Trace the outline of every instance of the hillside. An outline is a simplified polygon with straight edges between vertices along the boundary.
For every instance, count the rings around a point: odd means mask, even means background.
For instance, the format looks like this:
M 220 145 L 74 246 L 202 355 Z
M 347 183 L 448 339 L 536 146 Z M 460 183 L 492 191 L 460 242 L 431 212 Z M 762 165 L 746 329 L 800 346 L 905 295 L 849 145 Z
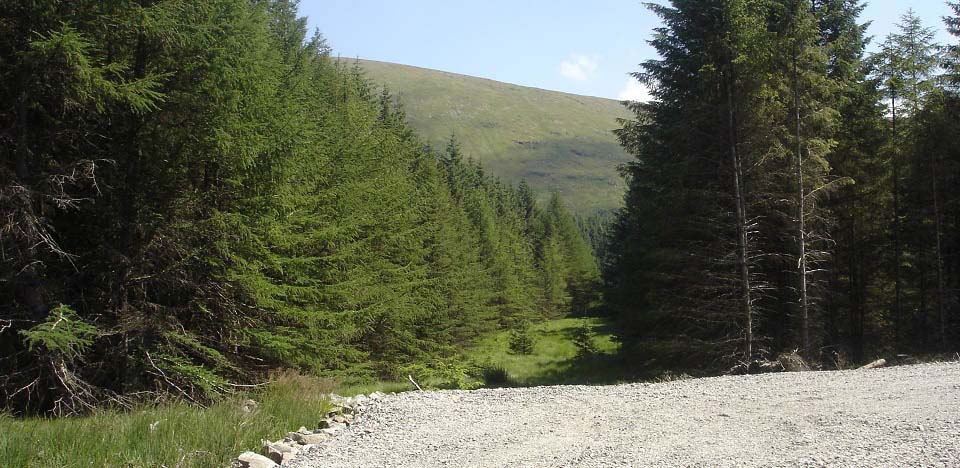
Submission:
M 382 62 L 361 60 L 361 64 L 370 79 L 385 86 L 401 99 L 411 124 L 435 146 L 443 147 L 452 133 L 456 134 L 466 154 L 481 161 L 490 172 L 514 183 L 523 178 L 545 198 L 550 191 L 559 191 L 575 211 L 584 213 L 619 207 L 625 187 L 616 167 L 629 159 L 611 131 L 619 126 L 615 119 L 629 117 L 628 113 L 618 101 L 549 91 L 434 70 Z

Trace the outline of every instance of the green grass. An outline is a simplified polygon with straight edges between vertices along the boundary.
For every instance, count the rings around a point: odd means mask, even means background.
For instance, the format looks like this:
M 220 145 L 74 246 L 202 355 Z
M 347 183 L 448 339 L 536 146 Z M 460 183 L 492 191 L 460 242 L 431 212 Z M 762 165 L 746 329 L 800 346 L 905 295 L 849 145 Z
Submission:
M 510 377 L 507 385 L 522 386 L 564 384 L 607 384 L 633 380 L 635 376 L 626 371 L 618 356 L 620 344 L 613 332 L 610 323 L 600 318 L 566 318 L 547 321 L 531 326 L 530 333 L 534 340 L 533 354 L 525 355 L 516 353 L 510 350 L 509 342 L 510 336 L 509 332 L 498 333 L 487 337 L 466 351 L 467 358 L 481 365 L 489 367 L 502 367 Z M 583 326 L 589 327 L 589 335 L 596 349 L 596 353 L 591 355 L 581 355 L 574 341 L 578 331 Z
M 611 132 L 619 126 L 615 120 L 631 116 L 618 101 L 525 87 L 479 78 L 408 66 L 374 61 L 360 61 L 367 75 L 374 82 L 383 84 L 401 99 L 411 124 L 433 145 L 442 149 L 452 132 L 456 134 L 466 154 L 482 162 L 490 172 L 514 183 L 524 178 L 545 197 L 552 191 L 559 191 L 575 211 L 582 214 L 615 208 L 621 205 L 624 187 L 616 166 L 630 159 Z
M 259 451 L 262 439 L 276 440 L 301 426 L 313 428 L 329 407 L 326 396 L 330 391 L 347 396 L 375 392 L 395 392 L 411 390 L 409 382 L 384 382 L 338 385 L 329 380 L 284 374 L 262 389 L 228 399 L 204 409 L 183 403 L 146 406 L 126 411 L 105 411 L 89 416 L 70 418 L 14 418 L 0 414 L 0 467 L 224 467 L 245 450 Z M 514 354 L 509 347 L 509 331 L 487 336 L 465 352 L 468 360 L 486 367 L 502 367 L 507 373 L 507 381 L 495 385 L 521 386 L 555 384 L 606 384 L 636 379 L 624 371 L 617 354 L 620 345 L 607 322 L 598 318 L 567 318 L 531 325 L 530 333 L 534 341 L 533 353 L 526 355 Z M 587 325 L 596 354 L 583 356 L 574 343 L 578 329 Z M 250 414 L 242 410 L 242 403 L 247 397 L 258 402 L 258 409 Z M 441 389 L 440 384 L 427 382 L 420 385 Z
M 182 403 L 143 407 L 127 411 L 106 411 L 90 416 L 71 418 L 14 418 L 0 414 L 0 466 L 25 467 L 223 467 L 245 450 L 259 451 L 262 439 L 277 440 L 285 434 L 302 426 L 314 429 L 329 407 L 326 395 L 333 389 L 344 395 L 382 391 L 408 390 L 410 384 L 381 384 L 336 388 L 327 380 L 285 374 L 277 377 L 272 384 L 258 391 L 228 399 L 204 409 Z M 258 402 L 258 409 L 250 414 L 242 409 L 242 402 L 248 397 Z
M 353 396 L 362 394 L 367 395 L 374 392 L 391 393 L 395 393 L 413 390 L 412 384 L 406 381 L 377 381 L 379 382 L 361 383 L 346 385 L 340 385 L 336 386 L 334 393 L 344 396 Z

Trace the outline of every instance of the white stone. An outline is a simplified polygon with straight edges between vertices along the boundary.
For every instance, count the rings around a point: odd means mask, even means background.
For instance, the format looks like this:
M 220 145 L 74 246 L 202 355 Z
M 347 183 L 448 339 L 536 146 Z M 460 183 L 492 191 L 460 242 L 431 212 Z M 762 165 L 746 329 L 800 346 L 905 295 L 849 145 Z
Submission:
M 280 466 L 269 458 L 249 451 L 240 455 L 237 459 L 238 463 L 241 468 L 274 468 Z
M 275 442 L 273 443 L 267 443 L 265 449 L 267 456 L 275 462 L 281 464 L 281 465 L 294 457 L 299 451 L 295 448 L 281 442 Z
M 324 432 L 319 432 L 317 433 L 306 434 L 294 433 L 297 434 L 293 437 L 296 442 L 302 445 L 311 445 L 319 444 L 327 440 L 332 435 Z M 325 429 L 320 431 L 327 431 Z

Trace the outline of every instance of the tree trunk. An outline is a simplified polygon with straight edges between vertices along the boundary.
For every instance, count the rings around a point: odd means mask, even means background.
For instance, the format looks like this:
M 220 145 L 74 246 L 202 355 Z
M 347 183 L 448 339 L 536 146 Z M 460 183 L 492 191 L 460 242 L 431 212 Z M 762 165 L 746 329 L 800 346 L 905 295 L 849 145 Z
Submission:
M 853 238 L 856 245 L 856 260 L 857 288 L 856 292 L 857 302 L 857 332 L 856 336 L 857 362 L 861 361 L 865 354 L 865 340 L 867 297 L 868 273 L 869 267 L 865 264 L 867 256 L 867 250 L 863 245 L 869 238 L 868 229 L 865 224 L 864 214 L 867 204 L 864 193 L 857 187 L 860 204 L 859 210 L 855 214 L 855 230 L 860 234 Z M 871 224 L 874 228 L 876 224 Z
M 728 75 L 726 87 L 728 110 L 728 125 L 731 162 L 734 178 L 737 238 L 738 245 L 737 258 L 739 272 L 741 292 L 741 305 L 745 320 L 745 359 L 748 363 L 753 360 L 753 332 L 752 307 L 750 293 L 750 280 L 747 249 L 747 232 L 745 208 L 742 183 L 743 178 L 741 161 L 737 149 L 736 115 L 734 107 L 733 86 L 733 77 Z
M 17 125 L 16 167 L 15 169 L 18 182 L 25 185 L 29 183 L 28 179 L 30 174 L 29 167 L 28 123 L 27 118 L 27 108 L 26 104 L 27 98 L 26 90 L 23 90 L 16 103 Z
M 928 291 L 927 278 L 927 255 L 925 243 L 923 239 L 918 247 L 918 264 L 920 268 L 919 301 L 918 321 L 917 328 L 919 328 L 921 349 L 924 351 L 929 351 L 929 343 L 927 291 Z
M 805 210 L 805 193 L 803 169 L 801 113 L 800 104 L 800 88 L 797 64 L 799 53 L 795 50 L 793 65 L 793 93 L 795 116 L 796 160 L 796 172 L 798 191 L 797 209 L 798 213 L 798 238 L 799 256 L 798 260 L 799 280 L 799 294 L 801 313 L 801 333 L 802 355 L 808 361 L 811 357 L 811 347 L 809 329 L 809 313 L 807 287 L 807 277 L 808 271 L 806 253 Z
M 939 156 L 934 156 L 932 168 L 933 192 L 933 202 L 935 222 L 935 251 L 937 290 L 936 304 L 939 327 L 939 351 L 946 351 L 946 339 L 945 341 L 946 330 L 944 312 L 944 279 L 942 245 L 942 223 L 940 210 L 939 189 Z
M 897 119 L 897 96 L 895 91 L 891 95 L 892 112 L 893 152 L 892 158 L 893 178 L 893 218 L 894 252 L 894 269 L 895 291 L 893 320 L 894 324 L 894 350 L 899 352 L 901 340 L 902 291 L 901 278 L 902 249 L 900 235 L 899 179 L 900 175 Z
M 142 173 L 141 164 L 143 156 L 141 147 L 138 143 L 142 120 L 138 118 L 131 118 L 127 132 L 127 153 L 124 184 L 120 203 L 121 231 L 121 244 L 119 248 L 126 258 L 122 267 L 117 269 L 116 276 L 117 286 L 112 300 L 118 323 L 123 329 L 130 322 L 135 320 L 131 316 L 129 279 L 134 273 L 136 267 L 133 263 L 140 243 L 137 235 L 140 212 L 137 201 L 140 196 Z M 124 331 L 121 335 L 123 353 L 119 358 L 118 368 L 119 386 L 122 392 L 127 392 L 130 385 L 138 378 L 140 373 L 132 363 L 136 360 L 133 341 L 142 342 L 144 337 L 135 332 Z M 146 77 L 147 58 L 146 37 L 142 33 L 138 35 L 133 70 L 133 79 L 138 80 Z
M 858 229 L 860 207 L 857 203 L 861 196 L 859 188 L 854 186 L 854 194 L 849 208 L 850 216 L 849 220 L 848 245 L 849 252 L 847 260 L 847 265 L 849 278 L 848 293 L 850 300 L 850 309 L 849 313 L 850 321 L 850 338 L 854 360 L 862 360 L 863 350 L 863 299 L 861 293 L 863 280 L 862 271 L 863 257 L 861 253 L 862 248 L 857 237 L 860 231 Z

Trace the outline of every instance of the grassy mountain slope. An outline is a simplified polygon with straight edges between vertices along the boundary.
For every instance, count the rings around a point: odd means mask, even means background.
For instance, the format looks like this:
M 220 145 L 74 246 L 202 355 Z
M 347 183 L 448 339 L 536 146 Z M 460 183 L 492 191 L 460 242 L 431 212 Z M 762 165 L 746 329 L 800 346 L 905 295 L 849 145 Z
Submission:
M 630 115 L 618 101 L 575 95 L 520 86 L 479 78 L 398 64 L 361 60 L 361 65 L 370 79 L 385 86 L 401 99 L 410 121 L 433 145 L 442 148 L 452 133 L 457 134 L 465 154 L 481 161 L 490 172 L 514 183 L 523 178 L 545 198 L 550 191 L 559 191 L 575 211 L 583 213 L 620 206 L 624 187 L 616 166 L 629 159 L 611 132 L 618 127 L 616 119 Z

